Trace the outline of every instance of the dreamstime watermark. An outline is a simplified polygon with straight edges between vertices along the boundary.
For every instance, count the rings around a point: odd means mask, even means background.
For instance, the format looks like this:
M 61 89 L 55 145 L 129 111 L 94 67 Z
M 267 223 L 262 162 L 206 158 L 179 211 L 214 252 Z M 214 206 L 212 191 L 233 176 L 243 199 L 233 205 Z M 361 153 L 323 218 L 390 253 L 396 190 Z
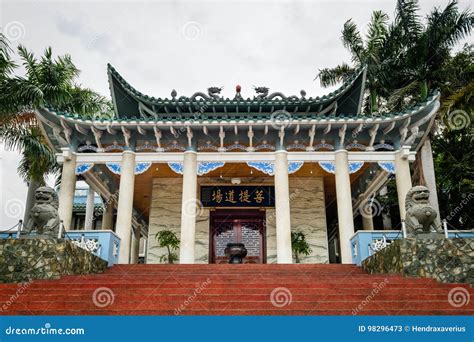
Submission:
M 33 282 L 32 278 L 26 282 L 18 284 L 18 287 L 14 294 L 9 297 L 7 301 L 4 302 L 0 307 L 0 312 L 6 311 L 29 287 Z
M 457 308 L 468 305 L 470 301 L 470 295 L 469 291 L 465 288 L 461 287 L 455 287 L 450 290 L 448 294 L 448 301 L 451 306 Z
M 270 222 L 274 222 L 274 221 L 276 217 L 276 211 L 273 211 L 270 215 L 266 216 L 266 218 L 264 221 L 264 225 L 267 226 L 267 223 Z M 301 190 L 300 189 L 296 189 L 290 194 L 289 199 L 290 203 L 299 196 Z
M 290 290 L 288 288 L 284 287 L 278 287 L 273 289 L 270 295 L 270 300 L 273 306 L 280 308 L 290 305 L 292 301 L 292 294 Z
M 204 206 L 202 202 L 198 199 L 193 198 L 186 200 L 183 204 L 183 213 L 186 215 L 193 216 L 195 215 L 199 217 L 203 214 Z
M 111 288 L 105 287 L 99 287 L 93 292 L 92 299 L 94 305 L 100 308 L 104 308 L 113 304 L 115 300 L 115 295 Z
M 29 327 L 27 328 L 19 328 L 10 326 L 5 329 L 5 334 L 8 335 L 85 335 L 85 328 L 53 328 L 50 323 L 44 323 L 44 327 L 34 328 Z
M 452 210 L 451 211 L 446 218 L 447 222 L 451 220 L 459 214 L 459 212 L 461 212 L 465 205 L 467 205 L 474 197 L 474 193 L 470 193 L 462 200 L 461 200 L 460 204 L 457 206 Z
M 114 202 L 118 204 L 119 192 L 120 191 L 115 191 L 112 195 L 107 198 L 107 199 L 100 208 L 95 211 L 94 210 L 94 215 L 91 216 L 90 221 L 92 222 L 86 222 L 86 226 L 92 227 L 92 224 L 96 219 L 104 214 L 105 210 L 107 210 L 109 206 L 112 206 Z
M 372 218 L 379 215 L 382 211 L 383 207 L 379 201 L 373 198 L 374 199 L 366 199 L 360 204 L 359 209 L 360 214 L 365 218 Z
M 375 285 L 370 294 L 366 296 L 366 297 L 356 308 L 352 310 L 352 315 L 356 315 L 366 306 L 371 302 L 374 298 L 389 282 L 389 281 L 386 277 L 383 281 Z
M 188 21 L 183 25 L 182 29 L 182 33 L 183 37 L 187 40 L 198 40 L 202 35 L 203 31 L 202 26 L 199 22 L 195 21 Z
M 25 210 L 25 201 L 17 198 L 15 198 L 7 200 L 4 206 L 4 212 L 7 217 L 16 219 L 21 218 Z
M 26 31 L 24 26 L 22 22 L 16 21 L 12 21 L 10 22 L 9 22 L 3 27 L 2 32 L 7 39 L 11 42 L 17 41 L 23 38 L 24 38 Z
M 277 110 L 272 113 L 270 117 L 271 125 L 273 128 L 279 130 L 283 128 L 287 128 L 291 126 L 292 121 L 292 117 L 290 113 L 288 111 L 284 110 Z
M 185 310 L 187 306 L 188 306 L 196 299 L 198 295 L 206 289 L 211 283 L 211 279 L 207 278 L 204 282 L 197 284 L 196 288 L 194 289 L 193 294 L 188 297 L 181 305 L 174 310 L 174 314 L 177 315 L 181 314 L 181 312 Z
M 462 110 L 457 110 L 451 111 L 448 113 L 447 120 L 447 124 L 451 130 L 460 130 L 469 127 L 469 126 L 471 122 L 470 116 L 466 111 Z

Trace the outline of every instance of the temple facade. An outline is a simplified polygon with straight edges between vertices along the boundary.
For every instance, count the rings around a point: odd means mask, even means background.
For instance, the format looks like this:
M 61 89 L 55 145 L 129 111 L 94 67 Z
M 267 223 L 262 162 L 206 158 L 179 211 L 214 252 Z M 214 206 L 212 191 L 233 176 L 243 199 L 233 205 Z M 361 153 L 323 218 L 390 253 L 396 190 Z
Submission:
M 400 222 L 375 221 L 367 211 L 375 194 L 386 191 L 385 185 L 390 178 L 395 178 L 400 218 L 405 218 L 405 196 L 411 186 L 410 162 L 415 160 L 416 153 L 423 153 L 427 181 L 434 180 L 427 136 L 439 107 L 439 93 L 433 92 L 425 102 L 398 113 L 377 113 L 370 116 L 362 114 L 366 70 L 362 68 L 329 95 L 313 98 L 301 90 L 299 96 L 290 96 L 258 86 L 252 98 L 244 98 L 241 87 L 237 86 L 233 98 L 224 98 L 216 86 L 189 96 L 180 96 L 174 89 L 169 98 L 156 98 L 142 94 L 130 85 L 110 64 L 108 74 L 114 110 L 113 117 L 100 116 L 88 118 L 47 108 L 37 111 L 37 119 L 50 146 L 57 151 L 58 160 L 62 165 L 62 176 L 59 197 L 59 214 L 66 231 L 73 229 L 74 194 L 77 180 L 84 180 L 90 187 L 89 196 L 100 195 L 103 203 L 99 224 L 88 224 L 86 211 L 85 218 L 87 226 L 114 231 L 120 239 L 119 263 L 137 263 L 139 258 L 140 243 L 147 245 L 141 248 L 146 263 L 159 263 L 167 249 L 160 248 L 156 238 L 158 232 L 165 230 L 173 231 L 179 239 L 179 263 L 227 263 L 224 250 L 228 242 L 242 242 L 249 252 L 244 263 L 293 263 L 295 258 L 292 248 L 292 232 L 302 233 L 311 248 L 309 255 L 300 255 L 301 263 L 352 263 L 351 238 L 358 229 L 400 229 Z

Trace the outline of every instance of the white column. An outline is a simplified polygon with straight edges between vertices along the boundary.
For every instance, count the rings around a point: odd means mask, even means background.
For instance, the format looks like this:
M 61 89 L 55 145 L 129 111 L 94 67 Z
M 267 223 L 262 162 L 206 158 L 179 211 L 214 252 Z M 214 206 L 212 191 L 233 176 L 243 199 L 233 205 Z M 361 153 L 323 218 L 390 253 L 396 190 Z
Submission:
M 408 158 L 409 147 L 404 147 L 395 154 L 395 161 L 396 183 L 400 217 L 404 221 L 406 212 L 405 207 L 405 201 L 406 195 L 412 186 L 411 176 L 410 172 L 410 168 Z
M 385 211 L 383 213 L 382 211 L 383 229 L 386 230 L 390 230 L 392 229 L 392 225 L 391 218 Z M 386 196 L 388 193 L 388 189 L 386 185 L 381 188 L 380 193 L 381 196 Z
M 289 195 L 288 162 L 287 152 L 283 150 L 275 151 L 274 179 L 275 185 L 275 200 L 276 222 L 277 257 L 277 263 L 282 264 L 291 264 L 293 260 L 292 259 L 291 234 L 290 210 Z
M 352 259 L 351 246 L 350 239 L 354 233 L 351 186 L 348 163 L 348 154 L 347 150 L 337 150 L 335 153 L 335 170 L 336 192 L 338 217 L 341 263 L 346 264 L 352 264 Z
M 92 230 L 93 225 L 94 213 L 94 201 L 95 193 L 93 189 L 89 187 L 87 195 L 86 204 L 86 208 L 84 226 L 84 230 Z
M 134 187 L 135 176 L 134 172 L 135 166 L 135 153 L 132 151 L 124 151 L 122 155 L 119 195 L 117 215 L 116 230 L 117 235 L 119 236 L 121 240 L 120 244 L 119 261 L 120 264 L 128 264 L 130 259 L 130 247 L 132 223 Z
M 59 194 L 59 201 L 58 212 L 59 218 L 63 221 L 64 229 L 69 231 L 71 228 L 72 214 L 73 208 L 74 196 L 76 184 L 76 176 L 75 172 L 76 166 L 76 156 L 68 149 L 63 149 L 63 154 L 65 157 L 63 163 L 61 181 L 60 189 Z
M 102 216 L 102 220 L 101 229 L 104 230 L 113 230 L 113 215 L 114 205 L 113 201 L 109 201 L 105 204 L 106 206 L 103 212 Z
M 140 234 L 138 231 L 136 235 L 132 230 L 131 237 L 131 254 L 130 263 L 133 264 L 137 264 L 139 259 L 139 251 L 140 237 L 139 239 Z M 137 237 L 138 234 L 138 239 Z
M 374 230 L 373 219 L 373 217 L 368 215 L 364 213 L 365 214 L 361 214 L 362 218 L 363 231 L 364 230 Z
M 197 153 L 193 151 L 184 151 L 183 174 L 182 202 L 181 215 L 181 227 L 180 250 L 180 255 L 179 264 L 193 264 L 195 261 L 195 236 L 196 224 L 197 202 Z
M 430 192 L 429 202 L 434 207 L 438 214 L 437 219 L 439 225 L 440 223 L 440 215 L 438 199 L 437 192 L 436 181 L 434 169 L 433 157 L 430 139 L 429 135 L 425 140 L 420 152 L 420 159 L 421 157 L 423 175 L 425 182 L 426 186 Z

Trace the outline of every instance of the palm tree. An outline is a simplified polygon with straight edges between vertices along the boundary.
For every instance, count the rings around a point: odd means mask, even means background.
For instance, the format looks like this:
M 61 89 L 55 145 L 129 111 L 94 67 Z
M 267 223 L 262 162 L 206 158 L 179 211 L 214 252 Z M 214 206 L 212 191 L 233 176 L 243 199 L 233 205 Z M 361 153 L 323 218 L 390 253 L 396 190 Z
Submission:
M 25 76 L 11 76 L 12 72 L 16 66 L 11 62 L 9 56 L 10 50 L 6 39 L 2 36 L 0 40 L 0 67 L 1 76 L 0 83 L 0 137 L 8 148 L 13 148 L 19 150 L 23 157 L 18 169 L 19 173 L 29 184 L 28 195 L 25 213 L 26 221 L 29 207 L 32 203 L 33 194 L 37 187 L 45 183 L 45 175 L 59 171 L 54 152 L 47 144 L 37 124 L 34 113 L 38 108 L 51 107 L 57 110 L 66 111 L 86 116 L 92 116 L 108 112 L 110 107 L 107 99 L 91 90 L 80 86 L 75 83 L 80 72 L 73 63 L 69 55 L 61 56 L 54 59 L 51 48 L 47 48 L 39 60 L 23 46 L 18 46 L 18 53 L 26 72 Z
M 457 0 L 451 0 L 444 9 L 434 8 L 424 22 L 418 14 L 419 6 L 417 0 L 397 0 L 394 21 L 387 25 L 387 16 L 378 11 L 373 13 L 367 34 L 364 40 L 355 24 L 350 20 L 345 23 L 342 33 L 342 42 L 352 55 L 352 65 L 342 64 L 334 68 L 321 70 L 318 76 L 322 86 L 332 85 L 351 76 L 356 68 L 363 65 L 367 67 L 366 95 L 364 109 L 365 113 L 396 111 L 427 98 L 430 90 L 442 88 L 442 117 L 449 117 L 450 108 L 462 109 L 461 105 L 470 101 L 474 87 L 472 80 L 472 59 L 461 66 L 470 72 L 463 75 L 470 81 L 463 83 L 449 78 L 463 76 L 456 70 L 448 70 L 447 65 L 452 61 L 451 53 L 454 46 L 471 33 L 474 26 L 474 15 L 469 10 L 459 11 Z M 463 132 L 451 133 L 446 130 L 441 134 L 449 134 L 446 144 L 450 149 L 462 142 L 459 149 L 468 148 L 472 145 L 472 136 L 462 136 Z M 451 171 L 449 157 L 447 152 L 435 160 L 435 168 L 440 177 L 436 180 L 439 185 Z M 431 151 L 431 134 L 422 147 L 414 166 L 414 176 L 421 183 L 425 183 L 422 170 L 424 171 L 420 156 Z M 441 211 L 450 207 L 445 203 L 456 190 L 450 186 L 445 186 L 440 198 Z M 443 138 L 437 137 L 434 148 L 435 152 L 441 153 Z M 466 155 L 459 156 L 461 161 L 471 160 L 469 149 Z M 426 184 L 432 192 L 436 191 L 435 184 Z M 472 112 L 470 108 L 466 113 L 471 116 L 467 121 L 472 121 Z M 451 67 L 459 67 L 461 63 L 451 64 Z M 444 218 L 447 210 L 443 211 Z
M 474 16 L 469 10 L 459 11 L 457 0 L 451 1 L 444 10 L 436 8 L 427 16 L 425 26 L 417 13 L 419 9 L 418 0 L 398 0 L 396 8 L 394 21 L 388 26 L 388 16 L 382 12 L 378 11 L 373 12 L 365 42 L 355 24 L 349 19 L 344 25 L 341 38 L 344 45 L 351 53 L 353 66 L 342 64 L 334 68 L 321 70 L 318 75 L 322 86 L 330 86 L 351 76 L 356 68 L 363 65 L 367 66 L 367 86 L 368 92 L 365 109 L 366 113 L 395 110 L 417 101 L 425 99 L 428 95 L 429 90 L 440 86 L 446 76 L 441 71 L 453 47 L 469 34 L 474 26 Z
M 419 3 L 415 0 L 398 1 L 396 20 L 390 27 L 386 46 L 383 50 L 387 56 L 383 56 L 385 67 L 384 86 L 393 92 L 389 99 L 389 109 L 398 109 L 410 103 L 426 99 L 430 90 L 442 87 L 449 75 L 444 74 L 444 66 L 449 61 L 453 47 L 469 35 L 474 27 L 474 16 L 469 10 L 459 11 L 457 0 L 452 1 L 442 10 L 435 8 L 427 17 L 425 26 L 421 21 L 417 13 Z
M 353 66 L 350 66 L 344 63 L 333 68 L 327 68 L 320 70 L 318 76 L 320 79 L 321 85 L 325 87 L 334 85 L 341 81 L 345 80 L 353 75 L 356 69 L 365 66 L 367 67 L 367 87 L 369 91 L 369 100 L 367 103 L 366 111 L 372 113 L 378 111 L 380 92 L 384 90 L 379 83 L 381 49 L 388 31 L 388 16 L 381 11 L 374 11 L 371 18 L 366 36 L 364 41 L 355 23 L 350 19 L 345 22 L 341 39 L 344 46 L 348 49 L 351 54 Z

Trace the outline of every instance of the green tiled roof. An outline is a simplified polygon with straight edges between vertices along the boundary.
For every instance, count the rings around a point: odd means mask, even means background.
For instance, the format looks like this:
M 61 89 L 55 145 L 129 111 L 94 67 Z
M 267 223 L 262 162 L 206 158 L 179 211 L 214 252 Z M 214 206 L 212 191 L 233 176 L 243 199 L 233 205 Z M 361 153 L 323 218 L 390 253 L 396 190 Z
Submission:
M 175 96 L 171 98 L 158 98 L 141 93 L 132 86 L 109 64 L 108 68 L 109 84 L 117 118 L 121 119 L 130 118 L 144 118 L 140 114 L 140 106 L 146 107 L 157 115 L 170 116 L 177 113 L 176 120 L 183 120 L 183 116 L 189 116 L 198 112 L 202 115 L 213 117 L 220 115 L 237 119 L 242 119 L 249 113 L 259 113 L 261 119 L 268 118 L 268 115 L 277 110 L 285 110 L 291 113 L 322 112 L 337 100 L 337 107 L 334 111 L 336 115 L 343 113 L 353 116 L 359 113 L 365 81 L 365 68 L 358 69 L 352 77 L 345 81 L 340 88 L 326 95 L 314 98 L 301 95 L 301 97 L 293 96 L 286 97 L 280 93 L 274 93 L 268 96 L 243 99 L 240 94 L 233 98 L 225 98 L 217 96 L 212 97 L 200 92 L 190 96 Z

